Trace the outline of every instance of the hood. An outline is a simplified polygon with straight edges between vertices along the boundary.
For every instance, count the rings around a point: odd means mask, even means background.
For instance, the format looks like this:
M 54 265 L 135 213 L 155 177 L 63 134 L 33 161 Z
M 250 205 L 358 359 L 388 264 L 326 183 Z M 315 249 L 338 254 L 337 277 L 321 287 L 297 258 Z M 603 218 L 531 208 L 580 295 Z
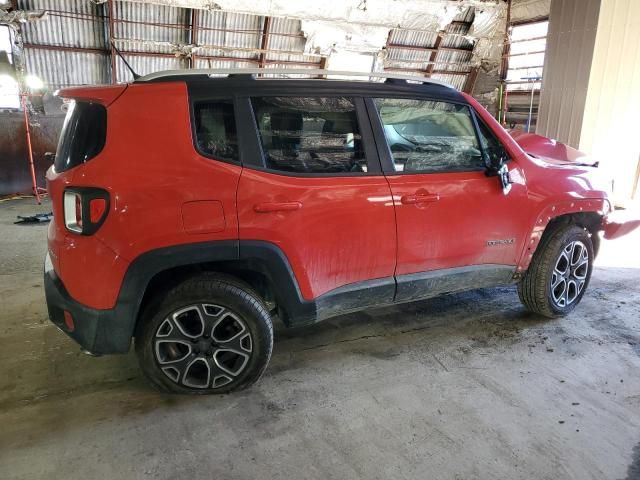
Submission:
M 514 139 L 527 154 L 533 157 L 552 164 L 561 165 L 571 165 L 597 167 L 598 162 L 583 152 L 561 142 L 539 135 L 531 133 L 527 133 L 522 130 L 516 129 L 509 132 Z

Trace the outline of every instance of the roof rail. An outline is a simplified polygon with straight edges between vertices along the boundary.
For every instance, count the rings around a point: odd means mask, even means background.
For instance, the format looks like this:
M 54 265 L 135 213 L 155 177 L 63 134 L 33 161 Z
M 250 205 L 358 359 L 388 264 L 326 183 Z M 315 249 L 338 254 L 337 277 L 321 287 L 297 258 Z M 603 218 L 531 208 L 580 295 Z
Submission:
M 362 77 L 369 81 L 373 78 L 400 80 L 441 85 L 446 87 L 453 88 L 450 84 L 433 79 L 419 76 L 398 74 L 382 72 L 363 72 L 337 71 L 321 69 L 245 68 L 237 69 L 198 69 L 168 70 L 156 72 L 140 77 L 136 82 L 143 82 L 173 76 L 186 76 L 207 75 L 211 77 L 222 75 L 232 76 L 241 75 L 253 76 L 258 75 L 304 75 L 324 78 L 330 76 Z

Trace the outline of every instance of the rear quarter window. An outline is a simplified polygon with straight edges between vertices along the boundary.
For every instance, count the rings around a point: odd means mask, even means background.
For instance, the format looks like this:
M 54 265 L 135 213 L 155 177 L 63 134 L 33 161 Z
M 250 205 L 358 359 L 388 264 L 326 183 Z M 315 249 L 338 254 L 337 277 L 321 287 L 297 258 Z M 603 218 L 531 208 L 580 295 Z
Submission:
M 90 160 L 99 154 L 104 147 L 106 139 L 107 113 L 105 107 L 96 103 L 72 101 L 69 106 L 60 136 L 54 164 L 55 171 L 59 173 L 65 171 Z
M 208 101 L 196 102 L 193 109 L 196 145 L 199 152 L 209 157 L 216 159 L 235 162 L 239 160 L 235 117 L 233 99 L 218 99 Z

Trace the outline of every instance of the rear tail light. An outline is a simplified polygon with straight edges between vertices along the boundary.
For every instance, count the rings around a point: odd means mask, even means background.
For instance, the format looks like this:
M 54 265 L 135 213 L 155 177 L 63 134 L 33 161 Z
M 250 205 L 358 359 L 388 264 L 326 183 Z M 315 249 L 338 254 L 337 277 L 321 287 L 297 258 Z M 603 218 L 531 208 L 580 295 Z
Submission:
M 102 189 L 90 187 L 73 187 L 65 190 L 63 202 L 64 220 L 66 228 L 71 232 L 83 235 L 91 235 L 98 230 L 106 218 L 109 208 L 109 195 L 107 191 Z
M 89 205 L 89 217 L 90 221 L 94 224 L 98 223 L 102 218 L 106 210 L 106 200 L 103 198 L 95 198 L 90 200 Z
M 68 230 L 77 233 L 82 233 L 82 216 L 81 199 L 80 194 L 70 191 L 64 191 L 64 209 L 65 225 Z

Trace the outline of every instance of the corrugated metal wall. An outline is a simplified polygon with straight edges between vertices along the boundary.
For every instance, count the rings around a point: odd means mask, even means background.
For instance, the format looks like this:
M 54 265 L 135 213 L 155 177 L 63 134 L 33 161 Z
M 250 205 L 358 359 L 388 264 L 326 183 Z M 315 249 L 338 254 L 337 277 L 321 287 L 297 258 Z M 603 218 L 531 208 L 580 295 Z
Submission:
M 540 100 L 536 132 L 542 135 L 557 139 L 575 147 L 579 147 L 583 115 L 586 99 L 599 14 L 600 0 L 553 0 L 551 7 L 547 40 L 547 50 L 544 66 L 544 75 Z
M 634 185 L 637 185 L 640 160 L 640 137 L 638 126 L 638 116 L 640 109 L 640 0 L 602 0 L 589 83 L 589 88 L 586 99 L 579 147 L 602 160 L 601 167 L 614 181 L 615 198 L 625 201 L 632 197 Z
M 53 90 L 62 86 L 109 83 L 108 60 L 106 56 L 106 27 L 103 14 L 103 7 L 88 1 L 64 0 L 19 0 L 18 8 L 28 10 L 51 10 L 45 20 L 25 23 L 20 25 L 25 45 L 25 59 L 27 72 L 40 76 Z M 82 49 L 84 51 L 56 50 L 55 47 L 66 49 Z
M 24 10 L 37 10 L 58 11 L 60 14 L 48 14 L 46 20 L 33 22 L 28 22 L 21 25 L 24 34 L 30 43 L 83 48 L 105 48 L 105 32 L 102 19 L 103 9 L 94 2 L 71 0 L 20 0 L 17 7 Z
M 264 53 L 259 51 L 262 47 L 266 17 L 215 10 L 199 10 L 113 0 L 113 37 L 115 45 L 135 71 L 142 75 L 166 69 L 252 67 L 261 65 L 265 67 L 319 68 L 322 56 L 303 54 L 306 40 L 301 30 L 301 20 L 272 17 Z M 18 9 L 47 11 L 45 19 L 21 25 L 24 42 L 27 72 L 40 76 L 51 89 L 72 85 L 105 84 L 111 81 L 111 50 L 109 42 L 109 3 L 95 3 L 90 0 L 18 0 Z M 119 57 L 115 61 L 117 82 L 132 81 L 132 76 Z
M 112 27 L 114 44 L 137 73 L 144 74 L 169 69 L 237 67 L 294 68 L 318 68 L 324 61 L 322 56 L 305 52 L 306 38 L 301 29 L 301 20 L 271 17 L 268 22 L 265 16 L 229 12 L 218 10 L 200 10 L 119 0 L 111 2 L 96 2 L 89 0 L 18 0 L 18 8 L 26 10 L 47 10 L 45 18 L 22 25 L 27 72 L 41 77 L 51 89 L 72 85 L 101 84 L 112 82 L 110 32 Z M 476 17 L 476 6 L 461 9 L 442 33 L 416 30 L 393 29 L 389 36 L 384 69 L 416 73 L 442 80 L 462 89 L 471 69 L 475 39 L 468 36 Z M 115 81 L 120 82 L 132 81 L 132 76 L 119 57 L 115 61 Z M 481 15 L 481 23 L 487 19 Z
M 446 26 L 444 33 L 429 32 L 400 29 L 391 29 L 387 43 L 384 69 L 389 71 L 422 73 L 433 78 L 450 84 L 459 89 L 463 88 L 470 70 L 474 47 L 474 41 L 467 37 L 475 18 L 475 7 L 468 7 L 455 16 L 450 24 Z

